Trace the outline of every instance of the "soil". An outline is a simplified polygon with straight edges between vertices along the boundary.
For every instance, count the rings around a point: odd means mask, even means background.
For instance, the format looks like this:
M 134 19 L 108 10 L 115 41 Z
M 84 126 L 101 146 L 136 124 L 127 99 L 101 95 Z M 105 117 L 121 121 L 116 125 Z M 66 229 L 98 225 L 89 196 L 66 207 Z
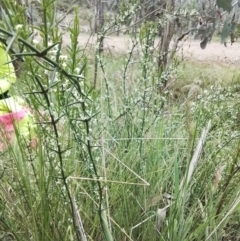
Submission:
M 207 45 L 206 49 L 201 49 L 200 46 L 200 41 L 187 41 L 187 42 L 183 44 L 183 51 L 185 58 L 202 62 L 215 62 L 215 63 L 231 65 L 233 66 L 240 67 L 240 43 L 235 43 L 231 45 L 230 43 L 229 43 L 226 48 L 223 44 L 222 45 L 219 38 L 219 42 L 215 41 L 211 42 Z
M 240 43 L 235 43 L 232 45 L 229 43 L 226 48 L 223 44 L 222 45 L 219 38 L 219 42 L 215 41 L 210 42 L 205 49 L 200 49 L 200 41 L 188 40 L 184 42 L 179 42 L 178 56 L 180 56 L 186 60 L 190 60 L 202 62 L 212 62 L 240 67 Z M 104 43 L 104 49 L 110 53 L 125 53 L 129 51 L 131 44 L 131 39 L 127 35 L 123 35 L 117 36 L 113 35 L 105 38 Z M 87 33 L 81 33 L 78 39 L 80 46 L 94 49 L 96 41 L 96 36 L 92 36 Z M 69 45 L 70 41 L 69 37 L 65 34 L 63 41 L 65 45 Z
M 219 36 L 218 40 L 215 40 L 207 44 L 206 48 L 204 50 L 200 48 L 200 41 L 189 40 L 179 43 L 179 48 L 177 54 L 185 60 L 190 60 L 194 61 L 214 63 L 233 66 L 240 67 L 240 43 L 235 42 L 232 46 L 229 42 L 226 48 L 221 42 L 221 38 Z M 124 53 L 128 52 L 132 44 L 130 37 L 127 35 L 122 34 L 119 36 L 114 35 L 108 36 L 104 39 L 104 47 L 106 52 L 112 53 Z M 81 28 L 81 32 L 78 39 L 80 46 L 84 48 L 87 47 L 91 49 L 95 49 L 96 41 L 96 36 L 91 36 L 92 28 L 93 28 L 86 19 L 81 18 L 80 24 Z M 67 27 L 72 26 L 73 20 L 73 13 L 65 13 L 61 11 L 57 11 L 57 19 L 61 19 L 59 26 L 64 32 Z M 63 45 L 70 45 L 70 39 L 69 34 L 65 33 L 63 37 Z M 85 9 L 85 10 L 81 12 L 81 16 L 85 15 L 90 16 L 92 12 L 86 12 L 90 10 Z M 68 5 L 68 0 L 64 0 L 63 3 Z
M 178 46 L 178 50 L 177 54 L 185 60 L 214 63 L 233 66 L 240 67 L 240 43 L 237 42 L 232 45 L 229 42 L 226 48 L 221 42 L 221 38 L 219 36 L 218 39 L 208 43 L 205 49 L 200 49 L 200 40 L 197 41 L 188 39 L 187 41 L 179 42 Z M 127 35 L 122 34 L 119 36 L 114 35 L 108 36 L 104 39 L 104 47 L 105 51 L 111 54 L 116 53 L 125 53 L 129 51 L 132 44 L 130 37 Z M 81 32 L 78 39 L 80 47 L 86 48 L 95 49 L 96 41 L 96 36 L 91 35 L 92 27 L 81 18 Z M 68 27 L 72 25 L 73 19 L 73 14 L 63 14 L 62 12 L 58 12 L 58 18 L 61 18 L 62 20 L 58 27 L 64 31 Z M 63 45 L 70 45 L 70 38 L 67 32 L 63 37 Z M 137 47 L 140 48 L 140 46 Z

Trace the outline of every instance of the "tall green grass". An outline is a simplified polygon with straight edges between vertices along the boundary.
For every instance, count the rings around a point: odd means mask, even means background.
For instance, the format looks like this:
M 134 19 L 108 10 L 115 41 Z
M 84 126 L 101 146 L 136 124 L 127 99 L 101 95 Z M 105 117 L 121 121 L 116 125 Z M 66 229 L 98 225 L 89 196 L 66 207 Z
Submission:
M 236 228 L 239 214 L 239 156 L 238 93 L 235 86 L 227 88 L 217 84 L 207 87 L 195 96 L 184 95 L 183 102 L 169 102 L 172 89 L 162 89 L 163 82 L 173 76 L 181 81 L 181 75 L 176 75 L 176 66 L 172 66 L 172 70 L 167 73 L 158 73 L 154 54 L 150 54 L 149 44 L 155 36 L 155 26 L 149 23 L 142 28 L 140 36 L 140 53 L 135 52 L 135 41 L 130 52 L 116 57 L 111 61 L 111 56 L 96 52 L 96 58 L 98 62 L 98 75 L 96 89 L 93 85 L 93 55 L 86 52 L 79 46 L 77 40 L 81 29 L 77 7 L 72 26 L 66 30 L 71 36 L 71 44 L 64 50 L 61 43 L 61 35 L 55 23 L 57 1 L 43 0 L 41 4 L 42 12 L 42 24 L 38 27 L 28 25 L 25 18 L 21 20 L 22 28 L 17 32 L 15 27 L 20 19 L 14 17 L 22 8 L 4 0 L 4 12 L 0 30 L 1 40 L 15 51 L 13 58 L 17 57 L 24 61 L 18 85 L 12 92 L 23 96 L 33 111 L 35 118 L 38 143 L 36 148 L 27 147 L 21 140 L 1 155 L 0 210 L 0 227 L 2 240 L 64 240 L 131 240 L 148 241 L 159 240 L 238 240 L 240 236 Z M 36 45 L 29 36 L 34 27 L 39 30 L 42 40 Z M 202 77 L 203 82 L 209 80 Z M 187 69 L 183 73 L 189 74 Z

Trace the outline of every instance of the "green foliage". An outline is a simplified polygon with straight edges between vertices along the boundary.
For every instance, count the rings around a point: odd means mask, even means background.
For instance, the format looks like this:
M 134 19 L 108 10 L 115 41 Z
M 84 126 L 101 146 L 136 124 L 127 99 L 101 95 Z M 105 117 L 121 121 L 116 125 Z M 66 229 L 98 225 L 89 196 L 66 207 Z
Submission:
M 226 46 L 226 41 L 230 34 L 232 29 L 232 23 L 231 23 L 227 21 L 225 21 L 222 31 L 221 36 L 221 42 L 225 44 Z
M 223 8 L 224 11 L 226 11 L 230 12 L 232 8 L 232 1 L 230 0 L 217 0 L 217 5 L 219 8 Z
M 232 44 L 238 39 L 239 35 L 239 29 L 240 25 L 236 22 L 232 21 L 231 22 L 227 21 L 225 21 L 221 34 L 221 42 L 224 43 L 225 47 L 227 44 L 227 39 L 230 35 L 231 39 L 231 44 Z

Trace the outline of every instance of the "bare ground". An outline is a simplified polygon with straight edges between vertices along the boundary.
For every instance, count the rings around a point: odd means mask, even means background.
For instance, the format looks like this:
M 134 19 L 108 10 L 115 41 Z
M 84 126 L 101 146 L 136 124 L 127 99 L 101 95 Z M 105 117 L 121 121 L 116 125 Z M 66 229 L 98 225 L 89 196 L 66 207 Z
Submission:
M 184 58 L 183 59 L 203 62 L 207 62 L 211 63 L 212 62 L 222 64 L 230 65 L 240 67 L 240 43 L 234 43 L 233 45 L 229 44 L 225 47 L 220 41 L 218 42 L 214 41 L 208 44 L 205 50 L 200 48 L 200 41 L 195 41 L 187 40 L 187 41 L 179 43 L 178 55 Z M 129 51 L 132 44 L 130 38 L 126 35 L 117 36 L 113 35 L 114 36 L 109 36 L 105 38 L 104 42 L 104 46 L 105 50 L 111 53 L 125 53 Z M 94 48 L 96 41 L 96 36 L 92 36 L 85 33 L 81 33 L 78 39 L 80 46 L 85 47 Z M 63 40 L 65 45 L 70 44 L 70 39 L 66 34 Z
M 218 42 L 214 41 L 214 42 L 209 43 L 206 48 L 204 50 L 200 48 L 200 41 L 189 41 L 184 43 L 182 48 L 185 58 L 202 62 L 202 61 L 207 62 L 213 62 L 221 64 L 234 65 L 232 66 L 240 67 L 240 43 L 236 43 L 232 44 L 234 45 L 228 44 L 226 48 L 220 41 Z
M 184 42 L 179 42 L 178 55 L 179 56 L 186 60 L 190 60 L 195 61 L 213 63 L 223 65 L 229 65 L 233 66 L 240 67 L 240 43 L 235 43 L 232 45 L 229 43 L 226 48 L 221 42 L 220 37 L 218 38 L 220 39 L 207 44 L 207 46 L 204 50 L 200 48 L 200 41 L 188 40 Z M 105 38 L 104 43 L 104 47 L 106 51 L 112 54 L 115 53 L 125 53 L 129 51 L 132 45 L 131 38 L 127 35 L 122 35 L 118 36 L 112 35 Z M 96 43 L 96 36 L 92 36 L 90 33 L 91 31 L 89 25 L 85 24 L 81 24 L 81 33 L 78 39 L 80 46 L 89 48 L 94 50 Z M 64 15 L 63 21 L 61 22 L 61 26 L 69 27 L 73 20 L 73 14 Z M 70 39 L 68 34 L 64 34 L 63 41 L 65 45 L 70 45 Z M 63 17 L 62 13 L 58 13 L 60 17 Z M 140 46 L 137 47 L 140 48 Z

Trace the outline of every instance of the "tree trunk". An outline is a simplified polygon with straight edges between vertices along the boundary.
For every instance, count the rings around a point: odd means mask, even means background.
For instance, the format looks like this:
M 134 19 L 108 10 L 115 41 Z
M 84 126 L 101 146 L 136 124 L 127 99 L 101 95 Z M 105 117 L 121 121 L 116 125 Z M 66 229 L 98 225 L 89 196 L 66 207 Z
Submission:
M 161 44 L 159 54 L 158 67 L 161 72 L 165 70 L 166 70 L 168 63 L 169 49 L 170 43 L 172 39 L 174 32 L 174 20 L 172 16 L 171 15 L 173 12 L 175 8 L 175 1 L 173 0 L 169 0 L 167 3 L 166 9 L 168 14 L 170 15 L 165 27 L 164 30 L 161 40 Z
M 95 33 L 97 33 L 103 29 L 104 25 L 104 1 L 102 0 L 95 0 Z

